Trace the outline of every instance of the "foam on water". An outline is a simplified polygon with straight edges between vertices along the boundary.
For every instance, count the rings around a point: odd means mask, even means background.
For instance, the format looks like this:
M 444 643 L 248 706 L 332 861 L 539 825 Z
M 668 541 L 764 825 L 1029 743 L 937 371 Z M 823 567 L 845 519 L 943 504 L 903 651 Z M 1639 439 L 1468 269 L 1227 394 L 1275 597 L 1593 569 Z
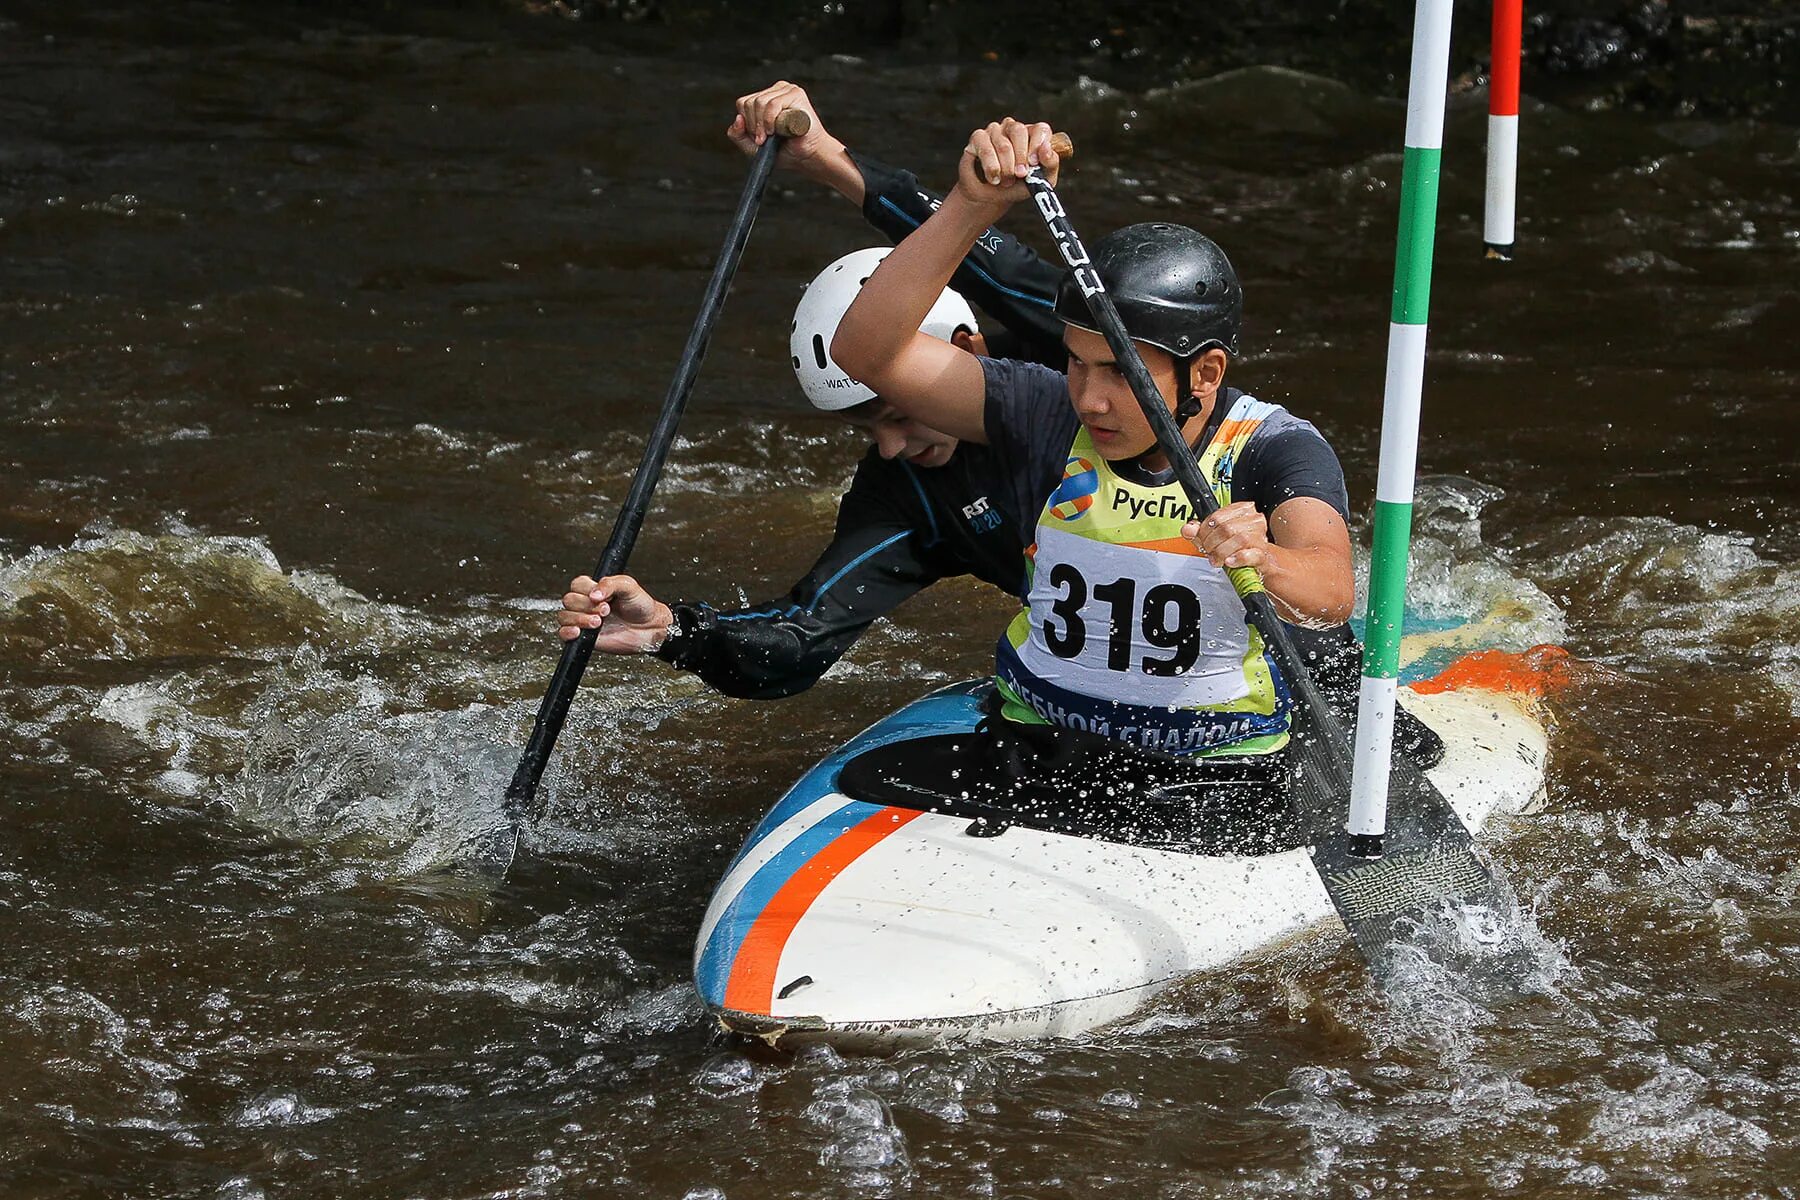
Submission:
M 189 1121 L 188 1101 L 181 1088 L 189 1067 L 175 1060 L 142 1028 L 142 1022 L 130 1020 L 98 996 L 79 988 L 0 979 L 0 1028 L 8 1043 L 31 1055 L 31 1060 L 60 1064 L 58 1070 L 20 1079 L 25 1090 L 9 1092 L 9 1101 L 80 1124 L 182 1130 Z
M 1596 1080 L 1587 1085 L 1586 1096 L 1595 1106 L 1586 1134 L 1605 1149 L 1668 1162 L 1693 1154 L 1726 1157 L 1745 1152 L 1759 1152 L 1769 1147 L 1772 1137 L 1756 1123 L 1736 1117 L 1708 1102 L 1715 1092 L 1712 1082 L 1695 1070 L 1670 1062 L 1658 1053 L 1639 1056 L 1627 1068 L 1650 1074 L 1635 1086 L 1613 1087 Z
M 309 1103 L 296 1093 L 276 1091 L 261 1094 L 239 1108 L 235 1116 L 236 1123 L 242 1126 L 254 1128 L 302 1125 L 328 1120 L 337 1115 L 337 1110 Z
M 1620 661 L 1672 660 L 1761 667 L 1794 696 L 1793 667 L 1800 638 L 1800 566 L 1765 560 L 1748 537 L 1681 525 L 1662 517 L 1583 518 L 1554 531 L 1560 552 L 1538 554 L 1547 584 L 1568 595 L 1585 634 L 1603 652 Z
M 1499 487 L 1462 477 L 1430 475 L 1417 481 L 1407 596 L 1409 610 L 1428 621 L 1473 622 L 1459 637 L 1458 645 L 1519 651 L 1541 644 L 1560 644 L 1567 633 L 1562 609 L 1507 554 L 1483 540 L 1482 510 L 1505 496 Z M 1356 614 L 1366 611 L 1368 579 L 1367 537 L 1356 538 Z
M 864 1195 L 887 1195 L 905 1187 L 913 1177 L 905 1139 L 888 1106 L 878 1096 L 843 1079 L 823 1079 L 815 1087 L 815 1099 L 803 1112 L 804 1118 L 826 1136 L 817 1156 L 820 1165 L 838 1175 L 845 1186 Z
M 547 663 L 468 653 L 484 639 L 505 645 L 527 631 L 505 603 L 426 618 L 399 606 L 373 603 L 322 572 L 286 571 L 263 541 L 177 530 L 155 536 L 107 529 L 64 548 L 35 550 L 0 562 L 0 652 L 46 665 L 88 654 L 114 665 L 82 672 L 81 681 L 13 690 L 0 705 L 0 724 L 40 763 L 89 756 L 103 746 L 121 776 L 174 803 L 223 803 L 237 818 L 284 838 L 323 848 L 381 877 L 402 877 L 457 867 L 475 833 L 494 826 L 532 706 L 529 700 L 469 700 L 538 686 Z M 543 790 L 553 809 L 573 804 L 578 823 L 546 826 L 543 836 L 568 850 L 628 845 L 645 839 L 644 821 L 667 822 L 663 806 L 622 807 L 618 824 L 595 812 L 587 789 L 617 766 L 605 746 L 620 734 L 651 733 L 684 691 L 676 686 L 584 694 Z M 127 682 L 87 682 L 110 671 Z M 568 767 L 582 785 L 565 790 Z
M 320 573 L 286 571 L 261 539 L 202 535 L 176 526 L 158 536 L 110 528 L 93 529 L 68 547 L 36 549 L 12 558 L 0 556 L 0 655 L 70 664 L 89 656 L 119 660 L 194 655 L 269 657 L 307 641 L 348 649 L 377 647 L 392 638 L 394 610 L 371 602 Z
M 1782 884 L 1766 869 L 1729 857 L 1714 843 L 1688 854 L 1669 848 L 1699 838 L 1711 843 L 1733 824 L 1729 805 L 1700 804 L 1658 829 L 1641 820 L 1574 813 L 1540 817 L 1528 848 L 1562 845 L 1573 851 L 1580 882 L 1541 873 L 1527 919 L 1513 923 L 1447 921 L 1423 932 L 1450 947 L 1402 947 L 1375 973 L 1363 974 L 1346 957 L 1274 960 L 1190 991 L 1181 1004 L 1198 1031 L 1230 1024 L 1238 1007 L 1279 978 L 1295 1051 L 1303 1053 L 1305 1028 L 1353 1039 L 1360 1055 L 1329 1054 L 1319 1066 L 1298 1068 L 1262 1104 L 1307 1135 L 1311 1166 L 1297 1174 L 1274 1172 L 1255 1191 L 1378 1178 L 1431 1190 L 1428 1176 L 1395 1177 L 1394 1167 L 1422 1159 L 1442 1164 L 1477 1155 L 1490 1189 L 1613 1184 L 1649 1194 L 1723 1194 L 1781 1145 L 1760 1072 L 1735 1066 L 1744 1049 L 1689 1042 L 1668 1024 L 1689 1000 L 1679 992 L 1645 996 L 1620 981 L 1636 957 L 1621 945 L 1622 961 L 1605 961 L 1617 938 L 1629 931 L 1629 945 L 1657 941 L 1661 958 L 1679 944 L 1694 1003 L 1706 998 L 1723 963 L 1733 979 L 1768 973 L 1778 957 L 1751 942 L 1749 903 L 1769 912 Z M 1550 909 L 1566 929 L 1570 903 L 1599 908 L 1598 929 L 1566 940 L 1545 938 L 1538 910 Z M 1750 1052 L 1750 1062 L 1766 1062 L 1766 1047 Z
M 389 862 L 398 873 L 415 873 L 451 865 L 471 837 L 501 819 L 499 801 L 514 764 L 505 744 L 513 723 L 507 713 L 491 706 L 471 705 L 457 712 L 400 712 L 381 683 L 366 675 L 346 679 L 304 654 L 282 668 L 271 685 L 244 713 L 247 739 L 242 769 L 223 784 L 222 796 L 242 818 L 291 838 Z
M 1357 1027 L 1376 1049 L 1424 1042 L 1446 1057 L 1467 1058 L 1478 1030 L 1495 1023 L 1494 1010 L 1531 995 L 1560 1005 L 1565 999 L 1559 985 L 1576 972 L 1562 947 L 1543 935 L 1532 915 L 1515 905 L 1500 914 L 1481 906 L 1450 905 L 1422 919 L 1414 936 L 1389 947 L 1384 960 L 1373 965 L 1366 990 L 1352 1003 Z

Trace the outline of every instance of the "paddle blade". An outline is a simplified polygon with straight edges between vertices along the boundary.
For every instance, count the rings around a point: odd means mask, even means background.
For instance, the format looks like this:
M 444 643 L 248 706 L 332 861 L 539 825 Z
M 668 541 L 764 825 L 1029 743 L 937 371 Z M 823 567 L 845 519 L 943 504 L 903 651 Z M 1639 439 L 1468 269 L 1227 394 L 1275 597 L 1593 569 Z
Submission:
M 517 854 L 521 831 L 518 824 L 506 823 L 478 832 L 465 841 L 456 854 L 454 873 L 467 878 L 489 880 L 496 886 L 503 882 Z
M 1403 755 L 1396 755 L 1391 774 L 1385 854 L 1373 859 L 1350 853 L 1351 838 L 1341 822 L 1348 798 L 1334 791 L 1342 775 L 1306 709 L 1297 709 L 1290 752 L 1294 761 L 1297 811 L 1313 819 L 1311 856 L 1322 882 L 1359 953 L 1372 965 L 1382 964 L 1395 944 L 1412 941 L 1419 930 L 1459 910 L 1481 910 L 1500 918 L 1512 913 L 1517 905 L 1510 888 L 1475 850 L 1470 832 L 1449 802 L 1419 767 Z
M 1411 850 L 1390 850 L 1379 859 L 1360 858 L 1348 853 L 1348 836 L 1314 845 L 1311 857 L 1358 950 L 1372 964 L 1382 964 L 1393 945 L 1412 941 L 1422 928 L 1454 916 L 1484 914 L 1501 919 L 1514 910 L 1515 902 L 1510 890 L 1470 845 L 1444 845 Z

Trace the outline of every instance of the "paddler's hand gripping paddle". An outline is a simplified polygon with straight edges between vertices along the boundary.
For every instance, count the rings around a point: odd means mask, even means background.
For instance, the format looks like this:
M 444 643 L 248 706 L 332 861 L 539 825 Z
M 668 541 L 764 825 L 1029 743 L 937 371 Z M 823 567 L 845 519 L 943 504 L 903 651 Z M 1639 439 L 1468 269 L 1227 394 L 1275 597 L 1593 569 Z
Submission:
M 1253 567 L 1227 571 L 1250 621 L 1260 633 L 1295 699 L 1291 745 L 1293 776 L 1290 794 L 1312 840 L 1311 857 L 1358 950 L 1371 964 L 1383 962 L 1385 949 L 1414 930 L 1419 919 L 1448 904 L 1484 906 L 1497 914 L 1511 913 L 1514 903 L 1511 891 L 1474 852 L 1470 833 L 1442 795 L 1408 759 L 1398 755 L 1390 781 L 1390 805 L 1385 854 L 1373 859 L 1352 852 L 1351 836 L 1344 827 L 1351 787 L 1351 742 L 1344 725 L 1324 701 Z M 1033 199 L 1132 390 L 1198 519 L 1206 519 L 1220 506 L 1130 338 L 1058 196 L 1038 167 L 1025 178 Z
M 624 571 L 726 295 L 746 245 L 782 140 L 807 133 L 812 121 L 806 112 L 790 108 L 776 117 L 776 134 L 759 147 L 675 373 L 594 576 L 601 579 Z M 504 823 L 469 839 L 469 865 L 479 874 L 496 879 L 503 877 L 515 855 L 523 823 L 540 817 L 543 805 L 538 796 L 539 782 L 595 644 L 599 630 L 586 627 L 577 638 L 567 642 L 537 714 L 532 733 L 504 797 Z

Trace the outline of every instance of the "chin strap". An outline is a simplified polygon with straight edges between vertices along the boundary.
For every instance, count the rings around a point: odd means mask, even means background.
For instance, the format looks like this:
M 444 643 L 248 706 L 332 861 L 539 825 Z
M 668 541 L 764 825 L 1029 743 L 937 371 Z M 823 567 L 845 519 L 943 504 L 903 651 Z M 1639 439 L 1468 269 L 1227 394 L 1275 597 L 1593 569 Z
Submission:
M 1202 408 L 1201 402 L 1195 398 L 1192 392 L 1192 382 L 1193 366 L 1198 355 L 1180 360 L 1180 369 L 1178 382 L 1177 403 L 1174 414 L 1177 427 L 1183 426 L 1200 412 Z
M 1192 393 L 1193 366 L 1199 355 L 1178 360 L 1177 401 L 1173 416 L 1178 427 L 1183 427 L 1202 411 L 1203 404 Z M 1217 428 L 1224 413 L 1215 406 L 1215 411 L 1207 423 L 1196 446 L 1197 452 L 1206 445 Z M 1158 448 L 1154 445 L 1132 461 L 1136 463 L 1146 456 L 1157 452 Z

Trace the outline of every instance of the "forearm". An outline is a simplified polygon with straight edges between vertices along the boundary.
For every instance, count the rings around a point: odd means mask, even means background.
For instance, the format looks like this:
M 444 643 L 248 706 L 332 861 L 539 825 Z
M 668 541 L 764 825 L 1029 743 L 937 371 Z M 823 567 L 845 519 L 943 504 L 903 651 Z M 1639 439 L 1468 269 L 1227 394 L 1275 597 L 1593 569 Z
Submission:
M 1349 618 L 1353 606 L 1354 586 L 1349 563 L 1332 547 L 1285 547 L 1271 543 L 1265 552 L 1260 570 L 1264 586 L 1280 618 L 1292 624 L 1312 628 L 1321 628 L 1341 624 Z
M 723 694 L 745 699 L 772 699 L 793 695 L 811 686 L 855 641 L 868 623 L 838 628 L 779 602 L 756 609 L 722 614 L 705 605 L 677 605 L 675 610 L 676 630 L 656 653 L 666 661 L 694 673 Z
M 845 315 L 831 346 L 832 358 L 852 377 L 864 383 L 895 407 L 941 431 L 966 440 L 986 442 L 981 405 L 985 387 L 980 364 L 973 355 L 919 331 L 919 326 L 977 235 L 986 228 L 993 212 L 952 195 L 929 221 L 885 258 Z
M 882 385 L 916 336 L 920 325 L 977 236 L 987 225 L 986 215 L 952 195 L 925 224 L 884 259 L 842 319 L 832 347 L 832 355 L 851 375 L 882 393 Z
M 988 225 L 992 212 L 980 208 L 953 193 L 930 219 L 884 259 L 843 318 L 832 347 L 832 355 L 852 375 L 880 392 L 884 389 L 870 376 L 885 377 L 917 334 L 920 325 L 975 240 Z
M 830 187 L 859 208 L 863 206 L 867 196 L 864 175 L 843 142 L 832 136 L 827 144 L 796 166 L 797 173 L 810 180 Z
M 658 654 L 668 662 L 694 672 L 724 693 L 743 698 L 773 698 L 794 694 L 809 687 L 852 646 L 876 618 L 891 611 L 941 575 L 908 521 L 895 519 L 884 507 L 889 500 L 879 468 L 888 466 L 877 458 L 877 473 L 861 467 L 840 507 L 839 524 L 833 540 L 809 572 L 782 599 L 732 612 L 719 612 L 706 605 L 676 605 L 674 631 Z

